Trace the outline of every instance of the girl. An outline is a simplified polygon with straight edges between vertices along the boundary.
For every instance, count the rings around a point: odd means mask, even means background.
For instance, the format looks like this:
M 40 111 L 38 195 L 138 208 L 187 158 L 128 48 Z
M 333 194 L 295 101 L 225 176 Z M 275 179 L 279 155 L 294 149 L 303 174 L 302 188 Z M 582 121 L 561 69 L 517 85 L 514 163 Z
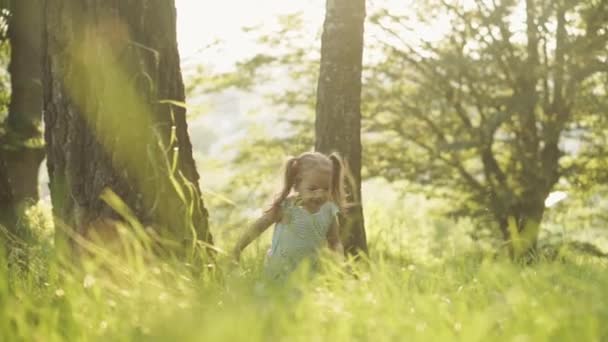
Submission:
M 269 209 L 249 228 L 235 246 L 233 255 L 238 262 L 241 251 L 271 225 L 276 224 L 272 240 L 272 244 L 267 256 L 265 272 L 270 279 L 278 279 L 283 278 L 296 268 L 300 262 L 306 259 L 316 264 L 319 249 L 327 242 L 330 249 L 342 256 L 343 248 L 339 238 L 339 225 L 337 215 L 345 206 L 344 180 L 346 171 L 340 156 L 334 153 L 329 156 L 316 152 L 308 152 L 287 161 L 285 167 L 284 186 Z

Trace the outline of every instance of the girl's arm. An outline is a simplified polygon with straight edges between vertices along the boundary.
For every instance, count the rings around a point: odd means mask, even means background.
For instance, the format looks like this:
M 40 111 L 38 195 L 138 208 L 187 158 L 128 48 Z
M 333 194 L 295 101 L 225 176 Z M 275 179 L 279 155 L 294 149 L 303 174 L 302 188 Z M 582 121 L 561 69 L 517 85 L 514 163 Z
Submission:
M 240 255 L 243 249 L 249 245 L 253 241 L 271 225 L 276 222 L 276 215 L 272 212 L 266 212 L 250 226 L 239 240 L 235 246 L 232 255 L 237 262 L 240 258 Z
M 339 228 L 339 222 L 337 217 L 335 217 L 330 228 L 328 232 L 327 238 L 328 244 L 330 249 L 338 254 L 342 258 L 344 254 L 343 246 L 340 239 Z

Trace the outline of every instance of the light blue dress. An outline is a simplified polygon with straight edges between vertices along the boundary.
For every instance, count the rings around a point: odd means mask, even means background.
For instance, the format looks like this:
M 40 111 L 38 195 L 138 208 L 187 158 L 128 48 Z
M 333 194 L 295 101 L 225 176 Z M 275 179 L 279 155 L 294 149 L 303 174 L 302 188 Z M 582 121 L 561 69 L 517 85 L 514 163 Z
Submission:
M 330 201 L 324 203 L 317 212 L 311 213 L 304 208 L 297 205 L 295 199 L 289 198 L 282 203 L 282 220 L 275 225 L 271 248 L 266 259 L 265 272 L 266 277 L 273 280 L 279 280 L 284 278 L 288 275 L 305 259 L 309 260 L 314 268 L 316 264 L 319 250 L 326 245 L 328 232 L 339 211 L 338 205 Z

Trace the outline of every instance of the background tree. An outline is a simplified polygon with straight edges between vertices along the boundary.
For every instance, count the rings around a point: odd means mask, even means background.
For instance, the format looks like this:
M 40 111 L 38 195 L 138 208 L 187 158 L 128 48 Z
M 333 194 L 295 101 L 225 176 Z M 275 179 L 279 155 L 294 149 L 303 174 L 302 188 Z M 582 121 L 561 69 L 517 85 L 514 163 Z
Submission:
M 3 155 L 0 158 L 0 224 L 6 228 L 12 228 L 16 221 L 14 204 L 12 192 L 9 181 Z M 8 1 L 0 1 L 0 62 L 4 65 L 8 65 L 9 54 L 8 43 L 8 24 L 10 16 L 9 5 Z M 6 119 L 9 101 L 10 87 L 10 83 L 7 77 L 2 77 L 0 80 L 0 105 L 3 123 L 0 127 L 0 136 L 4 137 L 6 134 L 6 127 L 5 123 Z M 2 144 L 2 150 L 4 150 L 4 144 Z
M 326 4 L 326 15 L 322 38 L 320 71 L 318 83 L 315 128 L 315 150 L 325 153 L 340 152 L 349 164 L 355 181 L 356 189 L 351 189 L 353 196 L 352 200 L 358 204 L 347 215 L 343 231 L 343 242 L 346 252 L 355 254 L 358 250 L 367 251 L 367 246 L 361 201 L 361 82 L 365 9 L 365 0 L 328 0 Z
M 10 56 L 9 31 L 8 29 L 10 17 L 10 8 L 11 2 L 8 0 L 0 0 L 0 63 L 2 66 L 2 70 L 8 71 L 8 66 L 10 62 Z M 2 121 L 4 122 L 8 113 L 8 106 L 10 102 L 10 75 L 8 72 L 0 73 L 0 104 Z
M 419 19 L 450 20 L 452 30 L 439 42 L 406 39 L 412 18 L 396 16 L 386 12 L 380 13 L 374 20 L 391 37 L 384 42 L 386 58 L 375 67 L 375 88 L 369 92 L 371 108 L 367 128 L 371 132 L 391 132 L 376 141 L 386 153 L 376 155 L 376 169 L 391 178 L 408 178 L 460 191 L 467 212 L 490 213 L 516 254 L 523 254 L 536 246 L 540 223 L 545 209 L 544 201 L 565 172 L 560 161 L 573 142 L 568 137 L 578 138 L 577 124 L 591 113 L 598 113 L 598 107 L 583 105 L 580 100 L 597 91 L 605 96 L 605 87 L 590 87 L 596 78 L 606 74 L 608 6 L 607 2 L 542 1 L 526 0 L 490 4 L 476 0 L 471 7 L 456 7 L 447 2 L 424 6 Z
M 41 48 L 43 0 L 21 0 L 10 2 L 10 16 L 8 28 L 8 33 L 11 54 L 9 70 L 11 78 L 11 97 L 8 116 L 6 122 L 6 129 L 4 157 L 14 199 L 18 206 L 28 200 L 36 202 L 38 198 L 38 173 L 40 165 L 44 157 L 44 149 L 42 132 Z
M 2 167 L 0 174 L 1 190 L 1 223 L 9 234 L 9 240 L 16 239 L 23 240 L 27 238 L 26 232 L 19 226 L 17 218 L 28 203 L 35 203 L 38 199 L 38 171 L 44 156 L 44 147 L 42 137 L 42 100 L 40 62 L 42 15 L 43 2 L 39 0 L 26 0 L 22 1 L 0 1 L 0 18 L 2 34 L 0 38 L 2 42 L 1 49 L 2 61 L 7 60 L 10 80 L 2 80 L 0 107 L 8 112 L 3 122 L 0 140 L 0 156 Z
M 16 225 L 16 219 L 14 207 L 14 202 L 12 194 L 6 173 L 6 169 L 4 163 L 2 159 L 0 159 L 0 225 L 4 226 L 0 228 L 0 230 L 6 229 L 6 232 L 10 232 L 10 229 Z M 3 230 L 0 234 L 3 240 L 8 237 Z M 3 247 L 10 247 L 6 243 Z
M 45 121 L 49 176 L 54 213 L 62 227 L 69 227 L 84 234 L 102 220 L 118 217 L 117 212 L 99 197 L 112 198 L 105 190 L 110 189 L 124 201 L 132 215 L 160 236 L 180 243 L 176 250 L 192 251 L 200 242 L 213 243 L 207 224 L 207 213 L 202 200 L 198 183 L 199 178 L 192 155 L 183 105 L 184 91 L 176 42 L 176 13 L 173 1 L 159 0 L 148 1 L 140 0 L 113 2 L 102 0 L 84 2 L 77 0 L 49 0 L 45 9 L 44 84 Z M 67 240 L 62 229 L 57 229 L 57 237 L 60 242 Z

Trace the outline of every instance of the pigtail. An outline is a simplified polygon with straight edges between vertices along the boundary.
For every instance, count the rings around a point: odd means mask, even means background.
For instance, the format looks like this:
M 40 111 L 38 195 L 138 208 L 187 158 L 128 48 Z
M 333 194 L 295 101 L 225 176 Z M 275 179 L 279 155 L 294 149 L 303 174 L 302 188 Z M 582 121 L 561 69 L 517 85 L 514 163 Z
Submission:
M 340 208 L 343 213 L 348 209 L 353 206 L 352 201 L 350 200 L 346 190 L 346 181 L 348 181 L 348 185 L 351 197 L 354 202 L 358 202 L 356 185 L 347 164 L 338 153 L 334 152 L 329 157 L 332 163 L 332 173 L 330 189 L 332 199 L 333 199 Z
M 269 209 L 265 212 L 272 213 L 276 220 L 276 221 L 280 221 L 281 204 L 289 195 L 296 182 L 296 178 L 298 165 L 298 158 L 292 157 L 286 161 L 284 168 L 284 181 L 283 188 L 279 194 L 275 198 Z
M 333 153 L 328 157 L 332 163 L 332 173 L 330 187 L 330 192 L 332 200 L 342 209 L 344 205 L 345 200 L 344 191 L 344 187 L 343 166 L 342 161 L 340 157 L 337 153 Z

